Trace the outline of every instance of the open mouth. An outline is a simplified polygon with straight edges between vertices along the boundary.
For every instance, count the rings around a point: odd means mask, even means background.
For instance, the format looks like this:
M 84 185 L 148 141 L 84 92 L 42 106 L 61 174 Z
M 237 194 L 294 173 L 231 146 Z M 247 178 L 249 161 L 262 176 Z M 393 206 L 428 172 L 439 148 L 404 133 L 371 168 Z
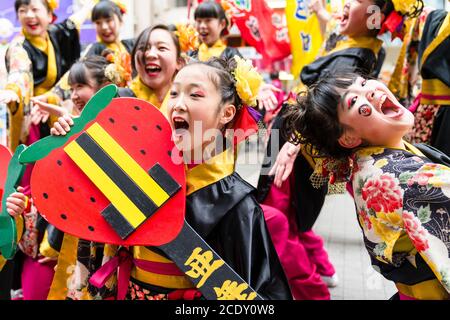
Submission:
M 32 30 L 36 30 L 39 26 L 39 24 L 37 23 L 27 23 L 28 28 L 30 28 Z
M 148 64 L 150 65 L 146 65 L 145 69 L 148 74 L 150 75 L 154 75 L 160 73 L 162 69 L 161 68 L 160 66 L 153 64 Z
M 383 95 L 380 100 L 380 108 L 382 113 L 386 116 L 390 118 L 394 118 L 402 115 L 404 110 L 392 101 L 390 99 L 387 95 Z
M 342 17 L 341 15 L 341 20 L 340 25 L 342 26 L 344 25 L 348 22 L 349 16 L 348 12 L 343 12 Z
M 173 118 L 173 123 L 174 129 L 176 134 L 182 134 L 184 131 L 189 129 L 189 123 L 185 120 L 181 118 L 177 117 L 175 118 Z

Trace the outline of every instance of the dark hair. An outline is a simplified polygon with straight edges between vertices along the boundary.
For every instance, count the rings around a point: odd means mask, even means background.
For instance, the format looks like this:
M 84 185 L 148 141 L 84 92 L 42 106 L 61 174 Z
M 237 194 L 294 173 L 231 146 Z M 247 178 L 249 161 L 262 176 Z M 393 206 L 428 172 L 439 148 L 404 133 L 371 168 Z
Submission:
M 236 90 L 236 81 L 232 73 L 235 69 L 237 65 L 236 59 L 232 58 L 226 60 L 217 57 L 213 57 L 208 60 L 204 62 L 198 61 L 193 62 L 188 64 L 187 66 L 204 65 L 212 68 L 215 72 L 208 72 L 208 76 L 211 81 L 220 92 L 221 96 L 221 104 L 229 103 L 234 105 L 238 111 L 242 106 L 242 102 Z
M 165 30 L 169 32 L 174 43 L 176 48 L 177 54 L 177 58 L 181 58 L 181 49 L 179 40 L 177 36 L 175 35 L 176 27 L 173 25 L 158 24 L 147 28 L 142 31 L 136 40 L 135 44 L 132 50 L 131 57 L 132 57 L 131 61 L 133 70 L 137 72 L 135 61 L 136 54 L 140 51 L 144 52 L 149 49 L 148 42 L 152 32 L 157 29 Z M 144 59 L 144 56 L 141 58 Z
M 344 132 L 344 128 L 340 123 L 338 117 L 338 107 L 342 98 L 337 89 L 346 89 L 353 84 L 359 75 L 355 73 L 339 72 L 321 78 L 304 92 L 300 93 L 297 97 L 296 103 L 289 105 L 284 117 L 283 128 L 283 133 L 286 139 L 296 144 L 300 143 L 314 146 L 321 156 L 329 156 L 339 158 L 347 156 L 351 154 L 353 150 L 342 147 L 338 142 L 338 140 Z
M 92 10 L 91 19 L 94 22 L 99 19 L 102 18 L 112 18 L 115 14 L 119 19 L 121 22 L 122 20 L 122 13 L 120 9 L 114 2 L 107 0 L 102 0 L 97 3 Z
M 15 0 L 15 5 L 14 3 L 15 9 L 16 15 L 19 9 L 22 5 L 26 5 L 26 6 L 30 5 L 31 0 Z M 41 0 L 41 1 L 46 8 L 49 13 L 52 12 L 52 11 L 49 6 L 48 2 L 45 0 Z
M 220 20 L 225 20 L 226 22 L 226 27 L 222 30 L 221 35 L 223 36 L 226 32 L 227 29 L 229 25 L 229 22 L 226 16 L 225 11 L 222 6 L 218 3 L 214 1 L 204 1 L 198 5 L 194 13 L 194 19 L 201 18 L 215 18 Z
M 83 57 L 79 61 L 72 65 L 69 72 L 68 81 L 69 85 L 76 84 L 81 84 L 90 85 L 89 78 L 93 79 L 98 87 L 100 87 L 112 81 L 106 77 L 105 72 L 106 67 L 111 63 L 104 57 L 96 55 L 91 56 Z

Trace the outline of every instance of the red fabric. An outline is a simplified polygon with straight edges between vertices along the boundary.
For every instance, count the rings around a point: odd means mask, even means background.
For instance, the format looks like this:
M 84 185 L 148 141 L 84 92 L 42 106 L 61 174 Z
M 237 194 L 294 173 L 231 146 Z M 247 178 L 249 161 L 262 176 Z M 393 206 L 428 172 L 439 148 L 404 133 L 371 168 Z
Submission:
M 164 275 L 181 276 L 185 274 L 173 263 L 162 263 L 149 261 L 138 259 L 134 259 L 128 250 L 123 249 L 120 250 L 118 255 L 106 263 L 98 270 L 93 274 L 89 281 L 92 285 L 98 288 L 103 287 L 108 279 L 116 272 L 118 273 L 118 287 L 117 300 L 125 300 L 132 267 L 134 265 L 145 271 Z M 180 294 L 183 300 L 193 300 L 193 298 L 197 297 L 195 292 L 181 292 L 187 290 L 178 290 L 179 292 L 172 293 L 176 299 Z
M 37 259 L 34 259 L 25 255 L 21 277 L 23 294 L 23 300 L 47 300 L 47 298 L 54 275 L 54 268 L 56 264 L 56 261 L 51 261 L 43 264 L 39 263 Z
M 268 229 L 286 275 L 294 298 L 297 300 L 330 300 L 330 294 L 327 286 L 322 280 L 317 268 L 301 240 L 297 229 L 294 215 L 290 208 L 290 181 L 288 180 L 279 188 L 272 186 L 264 202 L 261 206 L 263 210 Z M 316 261 L 321 259 L 314 259 Z
M 172 292 L 168 294 L 168 300 L 193 300 L 198 299 L 202 296 L 200 291 L 196 289 L 180 289 Z
M 329 277 L 333 276 L 336 272 L 334 267 L 329 260 L 327 252 L 325 251 L 322 238 L 311 230 L 299 233 L 299 238 L 305 248 L 307 252 L 311 262 L 317 267 L 317 271 L 320 275 Z
M 232 7 L 232 18 L 234 22 L 239 29 L 242 37 L 249 45 L 254 47 L 263 57 L 266 62 L 282 59 L 290 55 L 290 45 L 286 27 L 279 22 L 284 20 L 279 13 L 275 13 L 264 1 L 255 0 L 243 1 L 241 3 L 229 2 Z M 276 25 L 272 24 L 276 21 Z
M 417 300 L 417 299 L 410 297 L 399 292 L 399 299 L 402 300 Z
M 257 123 L 250 113 L 247 106 L 245 106 L 239 111 L 237 116 L 233 125 L 233 129 L 235 133 L 234 140 L 234 144 L 237 145 L 251 135 L 257 133 L 258 129 Z

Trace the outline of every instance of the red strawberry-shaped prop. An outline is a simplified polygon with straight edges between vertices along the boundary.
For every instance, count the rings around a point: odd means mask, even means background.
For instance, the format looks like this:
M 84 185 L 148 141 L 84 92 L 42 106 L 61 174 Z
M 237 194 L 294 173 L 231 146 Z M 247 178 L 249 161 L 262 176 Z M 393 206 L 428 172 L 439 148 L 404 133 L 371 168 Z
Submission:
M 36 162 L 31 179 L 31 190 L 34 202 L 42 216 L 58 229 L 86 240 L 123 245 L 141 245 L 159 247 L 179 268 L 176 273 L 183 272 L 198 289 L 206 299 L 261 299 L 231 267 L 227 265 L 184 219 L 185 201 L 185 174 L 183 162 L 172 158 L 172 151 L 176 150 L 171 138 L 171 127 L 161 112 L 146 101 L 133 98 L 114 98 L 118 88 L 112 85 L 101 89 L 89 102 L 66 137 L 48 137 L 30 146 L 20 156 L 20 161 L 25 163 Z M 130 260 L 120 258 L 120 254 L 100 269 L 89 281 L 100 288 L 116 268 Z M 119 273 L 118 299 L 125 297 L 126 287 L 119 285 L 128 282 L 120 279 L 132 269 L 129 263 L 124 272 Z
M 185 197 L 185 174 L 183 164 L 173 162 L 171 156 L 174 145 L 171 139 L 171 127 L 161 112 L 149 103 L 135 98 L 113 98 L 116 94 L 116 86 L 102 88 L 89 102 L 79 119 L 74 119 L 75 124 L 66 137 L 48 137 L 31 146 L 21 156 L 20 160 L 26 162 L 45 156 L 44 150 L 55 148 L 44 158 L 36 162 L 31 179 L 31 188 L 34 202 L 41 215 L 59 229 L 82 238 L 94 241 L 124 245 L 160 245 L 171 241 L 180 231 L 184 221 Z

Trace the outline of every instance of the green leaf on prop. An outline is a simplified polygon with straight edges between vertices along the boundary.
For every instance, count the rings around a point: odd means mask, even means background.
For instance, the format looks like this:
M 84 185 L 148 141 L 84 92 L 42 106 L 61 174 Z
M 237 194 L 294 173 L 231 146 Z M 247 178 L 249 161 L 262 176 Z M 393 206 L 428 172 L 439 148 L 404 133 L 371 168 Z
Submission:
M 32 163 L 45 157 L 53 150 L 63 146 L 70 138 L 73 135 L 83 130 L 87 123 L 88 123 L 97 117 L 97 116 L 105 107 L 109 105 L 113 98 L 116 97 L 118 89 L 116 85 L 108 85 L 98 91 L 88 102 L 79 117 L 74 119 L 74 124 L 69 132 L 64 136 L 50 136 L 42 139 L 29 146 L 19 157 L 19 161 L 22 163 Z
M 8 214 L 6 207 L 6 199 L 11 193 L 16 192 L 16 187 L 22 177 L 26 167 L 26 165 L 19 163 L 19 155 L 26 149 L 26 145 L 19 145 L 16 150 L 8 165 L 8 173 L 4 188 L 4 191 L 2 199 L 2 210 L 0 213 L 0 252 L 4 258 L 9 259 L 13 257 L 16 251 L 17 241 L 17 234 L 15 219 Z

